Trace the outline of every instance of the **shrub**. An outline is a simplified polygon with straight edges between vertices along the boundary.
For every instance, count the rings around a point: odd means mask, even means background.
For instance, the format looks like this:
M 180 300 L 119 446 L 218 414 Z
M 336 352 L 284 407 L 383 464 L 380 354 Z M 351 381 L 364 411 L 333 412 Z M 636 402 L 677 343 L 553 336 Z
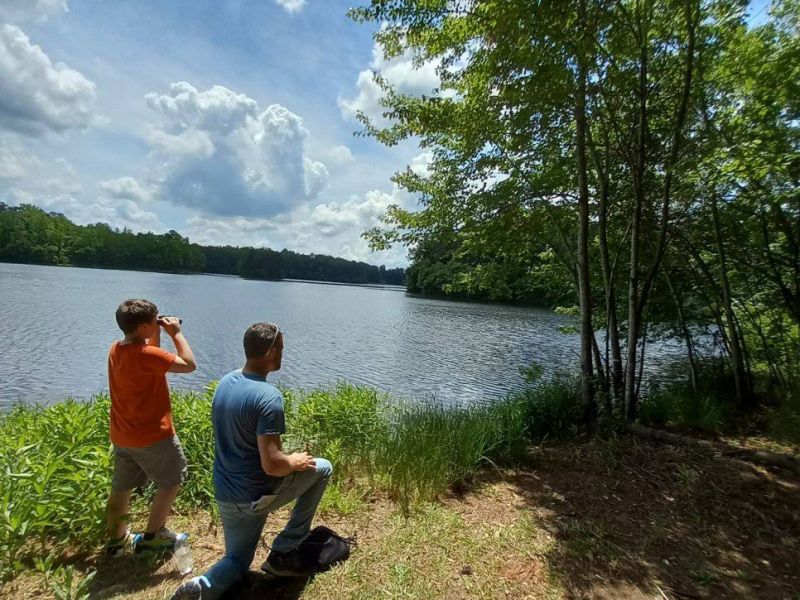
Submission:
M 523 404 L 528 424 L 528 432 L 533 440 L 542 440 L 546 438 L 562 438 L 569 437 L 575 434 L 581 421 L 583 410 L 580 397 L 579 379 L 572 375 L 558 373 L 551 379 L 542 381 L 521 393 L 520 397 Z
M 510 462 L 521 457 L 526 445 L 525 411 L 519 399 L 510 398 L 486 407 L 449 407 L 437 402 L 414 404 L 399 404 L 393 409 L 386 437 L 379 447 L 373 468 L 407 513 L 412 502 L 430 500 L 447 491 L 448 487 L 467 482 L 484 463 Z
M 777 406 L 768 411 L 767 416 L 766 428 L 770 436 L 780 442 L 787 442 L 796 444 L 800 444 L 800 384 L 787 394 Z
M 45 543 L 54 539 L 63 544 L 79 540 L 81 544 L 92 545 L 105 536 L 104 512 L 110 483 L 112 458 L 108 438 L 108 396 L 100 396 L 90 403 L 82 403 L 71 400 L 45 408 L 19 406 L 0 418 L 0 536 L 0 579 L 6 578 L 30 563 L 29 556 L 44 547 Z
M 313 454 L 327 458 L 335 463 L 339 475 L 351 473 L 360 466 L 366 467 L 371 463 L 375 446 L 385 437 L 387 426 L 383 413 L 385 401 L 375 389 L 340 383 L 332 391 L 316 390 L 305 392 L 288 392 L 284 394 L 287 399 L 287 445 L 295 449 L 307 448 Z
M 717 432 L 731 420 L 734 408 L 731 400 L 735 397 L 735 386 L 724 361 L 717 359 L 708 359 L 697 362 L 698 390 L 693 390 L 683 375 L 687 367 L 682 363 L 675 363 L 664 372 L 659 380 L 653 383 L 647 393 L 640 402 L 639 417 L 643 423 L 659 426 L 667 425 L 679 428 L 686 428 L 709 432 Z

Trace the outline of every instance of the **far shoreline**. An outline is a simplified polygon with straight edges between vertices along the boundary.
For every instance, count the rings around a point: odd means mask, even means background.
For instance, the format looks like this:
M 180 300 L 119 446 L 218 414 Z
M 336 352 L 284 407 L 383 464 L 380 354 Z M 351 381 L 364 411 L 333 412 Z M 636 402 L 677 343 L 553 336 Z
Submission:
M 311 283 L 327 285 L 334 285 L 396 290 L 406 290 L 405 286 L 379 283 L 344 282 L 328 280 L 296 279 L 292 278 L 270 279 L 247 278 L 236 274 L 208 272 L 180 271 L 175 271 L 152 269 L 118 268 L 107 266 L 97 266 L 61 264 L 24 263 L 0 260 L 0 264 L 5 264 L 23 267 L 29 266 L 107 271 L 141 273 L 150 273 L 170 275 L 193 276 L 206 276 L 232 278 L 248 281 L 253 281 L 307 283 Z

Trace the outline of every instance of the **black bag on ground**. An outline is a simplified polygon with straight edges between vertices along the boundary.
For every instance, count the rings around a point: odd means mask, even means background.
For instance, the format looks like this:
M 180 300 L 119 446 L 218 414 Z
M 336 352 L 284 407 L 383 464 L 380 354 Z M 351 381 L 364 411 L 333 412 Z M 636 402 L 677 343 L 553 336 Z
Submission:
M 304 562 L 319 572 L 327 571 L 332 567 L 348 559 L 350 555 L 350 549 L 356 545 L 356 538 L 345 538 L 337 534 L 329 528 L 324 526 L 318 526 L 311 530 L 308 536 L 298 549 Z

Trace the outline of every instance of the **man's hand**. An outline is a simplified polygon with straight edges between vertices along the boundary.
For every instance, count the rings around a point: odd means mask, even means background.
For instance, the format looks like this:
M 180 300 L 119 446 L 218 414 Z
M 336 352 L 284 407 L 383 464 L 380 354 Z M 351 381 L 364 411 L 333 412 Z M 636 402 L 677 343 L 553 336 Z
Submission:
M 301 471 L 316 470 L 316 464 L 314 458 L 306 452 L 301 452 L 299 453 L 295 453 L 289 456 L 292 466 L 295 471 Z
M 163 329 L 167 332 L 167 334 L 174 338 L 176 336 L 182 332 L 180 321 L 177 317 L 172 317 L 168 316 L 159 318 L 159 323 Z
M 298 471 L 316 470 L 316 464 L 312 456 L 305 452 L 298 452 L 286 455 L 283 450 L 281 435 L 277 434 L 263 434 L 257 436 L 257 440 L 262 468 L 265 474 L 275 477 L 282 477 Z

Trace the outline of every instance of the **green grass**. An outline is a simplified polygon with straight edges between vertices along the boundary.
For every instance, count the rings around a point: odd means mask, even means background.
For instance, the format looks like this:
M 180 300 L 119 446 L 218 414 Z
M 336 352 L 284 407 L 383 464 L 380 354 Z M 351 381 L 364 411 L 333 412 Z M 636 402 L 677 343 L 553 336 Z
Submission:
M 288 450 L 303 449 L 331 460 L 336 469 L 321 509 L 347 514 L 357 510 L 366 494 L 383 491 L 397 500 L 407 514 L 414 504 L 434 500 L 453 485 L 464 484 L 483 465 L 514 462 L 524 455 L 527 442 L 528 397 L 507 398 L 487 407 L 449 408 L 437 403 L 396 403 L 372 389 L 342 384 L 331 390 L 286 391 L 287 430 L 286 446 Z M 0 582 L 23 570 L 34 568 L 34 557 L 56 556 L 67 548 L 95 550 L 105 541 L 104 514 L 114 459 L 108 437 L 109 397 L 101 395 L 88 402 L 67 401 L 48 407 L 18 406 L 0 418 Z M 189 463 L 189 474 L 175 504 L 180 513 L 199 509 L 214 511 L 212 472 L 213 436 L 210 419 L 213 384 L 202 393 L 172 392 L 173 417 Z M 132 512 L 144 515 L 153 493 L 152 486 L 135 496 Z
M 551 379 L 539 381 L 536 385 L 521 393 L 520 399 L 526 413 L 526 420 L 529 425 L 529 434 L 535 440 L 558 438 L 562 439 L 574 436 L 577 432 L 578 424 L 582 418 L 582 407 L 580 397 L 579 378 L 573 375 L 558 373 Z

